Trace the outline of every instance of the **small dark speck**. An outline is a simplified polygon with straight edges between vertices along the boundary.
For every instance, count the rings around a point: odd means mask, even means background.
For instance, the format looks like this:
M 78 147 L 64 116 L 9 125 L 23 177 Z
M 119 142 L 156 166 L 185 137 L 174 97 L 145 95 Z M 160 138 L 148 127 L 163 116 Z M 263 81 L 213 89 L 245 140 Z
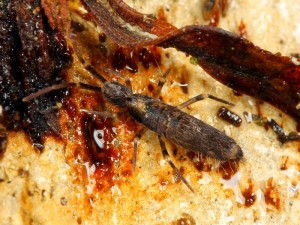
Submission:
M 153 92 L 154 88 L 152 84 L 148 84 L 148 91 Z
M 67 203 L 67 199 L 65 197 L 61 197 L 60 201 L 63 206 L 65 206 Z
M 82 218 L 80 217 L 77 218 L 77 223 L 80 224 L 82 224 Z
M 176 156 L 178 152 L 177 148 L 174 148 L 173 153 L 174 156 Z
M 282 40 L 279 40 L 280 45 L 281 44 L 284 44 L 284 40 L 280 39 Z
M 75 22 L 72 21 L 71 26 L 72 28 L 78 32 L 83 32 L 85 29 L 83 25 L 79 23 Z
M 235 90 L 233 90 L 233 94 L 236 96 L 242 96 L 242 93 L 239 92 Z
M 102 34 L 99 35 L 99 41 L 102 42 L 102 43 L 106 41 L 106 35 L 102 33 Z
M 25 170 L 24 171 L 21 167 L 18 171 L 18 174 L 21 178 L 25 178 L 29 176 L 29 172 Z
M 291 53 L 290 55 L 291 57 L 300 58 L 300 53 Z M 299 94 L 298 92 L 297 94 Z
M 174 225 L 172 224 L 176 225 L 196 225 L 195 219 L 190 215 L 186 213 L 183 213 L 183 217 L 178 219 L 171 224 Z
M 99 44 L 98 47 L 102 54 L 102 55 L 107 56 L 108 52 L 107 48 L 102 44 Z

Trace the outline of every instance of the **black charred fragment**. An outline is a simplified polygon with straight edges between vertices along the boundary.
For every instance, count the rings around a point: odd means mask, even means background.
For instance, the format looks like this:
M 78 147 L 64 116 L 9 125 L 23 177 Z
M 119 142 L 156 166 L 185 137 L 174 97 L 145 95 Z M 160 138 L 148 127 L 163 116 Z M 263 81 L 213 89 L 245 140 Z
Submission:
M 274 132 L 277 136 L 277 139 L 283 144 L 287 142 L 296 141 L 300 140 L 300 135 L 296 132 L 290 132 L 288 135 L 285 131 L 275 120 L 271 118 L 267 118 L 260 115 L 245 113 L 244 114 L 247 120 L 252 121 L 258 125 L 261 126 L 265 127 L 267 129 L 270 127 Z
M 1 160 L 3 156 L 6 148 L 7 142 L 7 138 L 5 135 L 4 137 L 0 137 L 0 158 Z
M 7 136 L 6 129 L 2 128 L 0 128 L 0 158 L 1 160 L 3 156 L 6 148 L 7 142 Z
M 300 136 L 295 132 L 291 132 L 287 135 L 282 127 L 273 119 L 268 119 L 268 124 L 276 134 L 278 139 L 281 143 L 285 143 L 291 141 L 298 141 L 300 138 Z
M 13 118 L 17 115 L 18 108 L 17 104 L 16 104 L 22 95 L 22 90 L 18 81 L 17 75 L 18 73 L 17 67 L 13 66 L 17 64 L 17 59 L 18 39 L 16 23 L 16 16 L 14 11 L 10 0 L 3 0 L 0 5 L 0 94 L 0 102 L 4 112 L 6 112 L 7 116 L 7 121 L 16 120 Z
M 27 103 L 22 103 L 22 98 L 41 89 L 61 81 L 66 68 L 72 59 L 68 49 L 66 41 L 63 35 L 59 31 L 55 31 L 51 29 L 43 12 L 40 0 L 6 0 L 1 2 L 0 7 L 0 54 L 1 58 L 0 75 L 0 90 L 2 94 L 0 98 L 0 103 L 3 109 L 4 116 L 9 118 L 10 123 L 6 125 L 7 129 L 24 129 L 28 132 L 31 139 L 37 146 L 42 146 L 43 136 L 46 134 L 59 132 L 59 128 L 55 106 L 56 101 L 60 99 L 61 93 L 54 95 L 52 93 L 39 97 L 34 101 Z M 55 129 L 50 128 L 53 124 Z
M 217 115 L 224 120 L 237 127 L 241 127 L 240 126 L 242 122 L 242 119 L 236 114 L 225 107 L 221 107 L 219 110 Z

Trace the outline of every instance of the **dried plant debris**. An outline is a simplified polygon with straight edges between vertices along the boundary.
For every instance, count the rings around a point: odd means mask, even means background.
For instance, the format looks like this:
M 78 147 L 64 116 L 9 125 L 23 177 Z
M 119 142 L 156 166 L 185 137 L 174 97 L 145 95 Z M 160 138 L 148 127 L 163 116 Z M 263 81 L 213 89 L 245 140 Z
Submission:
M 56 95 L 49 94 L 38 98 L 34 101 L 23 103 L 22 98 L 45 87 L 61 81 L 68 65 L 72 62 L 72 58 L 68 49 L 63 30 L 54 23 L 50 24 L 44 12 L 48 10 L 43 7 L 40 0 L 27 0 L 23 1 L 19 0 L 5 0 L 0 2 L 0 80 L 0 88 L 1 92 L 0 101 L 3 111 L 1 115 L 4 126 L 7 130 L 13 130 L 24 129 L 28 132 L 31 139 L 37 147 L 42 148 L 42 139 L 45 134 L 60 132 L 55 107 L 55 103 L 59 98 L 60 94 L 56 92 Z
M 247 94 L 272 104 L 293 117 L 299 122 L 300 118 L 299 102 L 300 100 L 300 67 L 296 64 L 288 57 L 284 57 L 279 54 L 273 54 L 267 51 L 261 49 L 245 39 L 239 36 L 215 27 L 207 26 L 189 26 L 179 29 L 169 24 L 163 20 L 156 19 L 152 16 L 142 14 L 132 9 L 121 0 L 97 1 L 85 0 L 84 4 L 95 23 L 100 26 L 107 35 L 120 45 L 130 47 L 135 47 L 149 45 L 157 45 L 166 48 L 173 47 L 194 57 L 199 65 L 209 74 L 219 81 L 239 92 Z
M 252 114 L 245 112 L 244 115 L 247 121 L 250 122 L 254 121 L 253 122 L 258 125 L 261 126 L 265 127 L 266 129 L 270 127 L 274 132 L 277 136 L 277 139 L 282 143 L 284 143 L 294 141 L 299 141 L 300 139 L 300 137 L 298 133 L 293 131 L 287 134 L 285 130 L 273 119 L 271 118 L 267 118 L 260 115 Z

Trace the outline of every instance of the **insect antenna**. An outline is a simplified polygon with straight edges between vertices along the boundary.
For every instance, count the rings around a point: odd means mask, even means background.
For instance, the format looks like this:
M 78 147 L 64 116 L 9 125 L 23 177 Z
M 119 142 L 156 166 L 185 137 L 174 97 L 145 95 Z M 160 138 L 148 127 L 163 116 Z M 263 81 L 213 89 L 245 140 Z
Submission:
M 80 50 L 75 42 L 75 38 L 76 34 L 72 33 L 71 32 L 70 37 L 75 54 L 80 63 L 82 64 L 85 69 L 86 70 L 94 77 L 101 81 L 103 84 L 107 82 L 107 80 L 104 76 L 100 75 L 100 73 L 96 71 L 94 67 L 88 63 L 87 63 L 82 54 L 81 50 Z M 101 69 L 105 72 L 106 72 L 105 69 Z
M 67 88 L 75 86 L 80 87 L 80 88 L 90 90 L 102 92 L 102 91 L 101 87 L 93 85 L 83 83 L 79 82 L 80 83 L 68 82 L 62 82 L 64 83 L 57 84 L 41 89 L 38 91 L 33 93 L 26 96 L 21 100 L 24 102 L 28 102 L 38 97 L 46 94 L 50 92 Z M 107 82 L 107 80 L 96 71 L 91 65 L 87 65 L 85 60 L 82 55 L 81 52 L 75 43 L 74 37 L 75 35 L 74 34 L 70 34 L 70 38 L 73 45 L 74 51 L 79 61 L 84 67 L 86 70 L 103 83 Z
M 166 79 L 169 74 L 171 70 L 170 68 L 168 69 L 167 70 L 167 71 L 163 73 L 162 77 L 160 78 L 157 86 L 158 86 L 156 91 L 154 95 L 154 98 L 158 98 L 160 95 L 162 88 L 164 85 L 166 81 Z
M 136 135 L 134 139 L 134 149 L 132 161 L 133 166 L 132 167 L 133 172 L 135 171 L 136 167 L 137 152 L 139 141 L 142 136 L 148 129 L 144 127 L 144 128 L 141 129 Z
M 28 102 L 31 101 L 31 100 L 43 95 L 52 91 L 64 89 L 70 86 L 70 84 L 66 83 L 61 83 L 59 84 L 55 84 L 51 86 L 44 88 L 25 97 L 21 100 L 24 102 Z
M 98 115 L 102 117 L 109 118 L 115 118 L 115 115 L 111 113 L 107 112 L 103 112 L 91 110 L 81 109 L 78 111 L 93 115 Z
M 95 68 L 90 65 L 86 65 L 88 66 L 85 66 L 85 68 L 91 75 L 92 73 L 92 76 L 96 78 L 102 82 L 103 84 L 107 82 L 107 79 L 105 78 L 96 71 Z
M 93 85 L 82 83 L 69 83 L 63 82 L 65 83 L 55 84 L 48 87 L 43 88 L 38 91 L 31 94 L 30 94 L 22 99 L 22 102 L 28 102 L 41 96 L 53 91 L 64 89 L 71 87 L 75 87 L 75 86 L 79 87 L 83 89 L 95 91 L 102 92 L 102 91 L 101 87 Z
M 181 109 L 186 107 L 192 104 L 205 99 L 208 98 L 209 98 L 216 101 L 233 106 L 234 106 L 234 104 L 225 100 L 214 96 L 210 94 L 201 94 L 199 95 L 198 95 L 178 105 L 177 108 Z

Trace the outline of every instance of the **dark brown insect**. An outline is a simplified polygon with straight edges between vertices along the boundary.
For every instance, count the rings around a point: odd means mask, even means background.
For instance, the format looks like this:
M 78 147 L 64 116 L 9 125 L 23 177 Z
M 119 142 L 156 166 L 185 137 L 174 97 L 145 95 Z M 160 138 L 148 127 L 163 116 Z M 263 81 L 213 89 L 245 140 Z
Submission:
M 159 100 L 154 98 L 139 94 L 133 94 L 132 90 L 118 82 L 109 82 L 99 74 L 90 65 L 86 68 L 90 72 L 104 83 L 103 87 L 101 88 L 106 100 L 117 106 L 126 108 L 130 116 L 135 120 L 147 128 L 153 131 L 159 135 L 163 156 L 191 191 L 194 191 L 170 159 L 165 145 L 161 139 L 161 137 L 166 139 L 179 146 L 189 151 L 197 152 L 210 157 L 223 161 L 238 161 L 243 158 L 243 153 L 241 149 L 234 140 L 215 128 L 192 116 L 179 109 L 206 98 L 210 98 L 223 103 L 230 104 L 229 102 L 210 95 L 199 95 L 183 103 L 176 107 L 163 103 Z M 73 84 L 63 84 L 46 88 L 39 91 L 24 98 L 23 101 L 27 102 L 37 98 L 51 91 L 75 85 Z M 83 84 L 79 84 L 81 87 L 95 90 L 100 88 Z
M 138 94 L 134 94 L 127 88 L 119 83 L 113 82 L 109 82 L 104 84 L 104 94 L 107 100 L 116 105 L 122 107 L 126 107 L 131 116 L 138 122 L 144 125 L 144 126 L 160 135 L 160 136 L 169 140 L 175 144 L 187 150 L 199 152 L 222 161 L 227 160 L 238 160 L 242 158 L 243 154 L 240 148 L 235 141 L 216 129 L 182 111 L 177 107 L 171 106 L 163 103 L 156 99 Z

